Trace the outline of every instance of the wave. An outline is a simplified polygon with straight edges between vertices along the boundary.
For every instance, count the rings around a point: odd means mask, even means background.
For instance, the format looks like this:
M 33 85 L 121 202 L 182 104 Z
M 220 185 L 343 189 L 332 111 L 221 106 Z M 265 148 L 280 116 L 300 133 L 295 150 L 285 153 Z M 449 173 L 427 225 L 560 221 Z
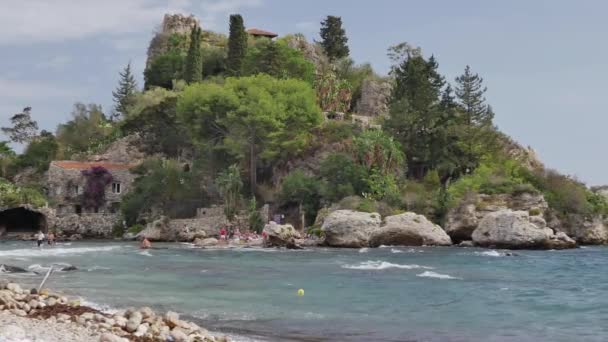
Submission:
M 490 251 L 476 252 L 474 253 L 477 255 L 483 256 L 500 257 L 505 256 L 504 254 L 499 252 L 495 250 L 488 250 Z
M 395 248 L 391 249 L 391 253 L 396 253 L 394 254 L 400 253 L 404 253 L 402 250 L 394 249 Z
M 415 264 L 395 264 L 383 261 L 366 261 L 356 265 L 342 265 L 341 267 L 345 269 L 362 270 L 382 270 L 394 268 L 399 269 L 434 269 L 431 267 L 423 266 Z
M 112 268 L 100 266 L 95 265 L 87 269 L 88 273 L 89 272 L 100 270 L 109 270 Z
M 424 277 L 442 279 L 462 279 L 460 278 L 454 277 L 446 274 L 442 274 L 430 271 L 426 271 L 422 273 L 417 275 L 417 277 Z
M 137 254 L 144 256 L 152 257 L 154 255 L 150 254 L 151 253 L 147 250 L 145 251 L 140 252 Z
M 24 249 L 17 249 L 0 251 L 0 257 L 48 257 L 52 256 L 59 257 L 63 256 L 99 252 L 104 252 L 122 248 L 122 246 L 106 246 L 102 247 L 86 247 L 64 248 L 57 247 L 39 248 L 36 247 Z
M 362 248 L 357 252 L 361 253 L 365 253 L 369 252 L 369 248 Z

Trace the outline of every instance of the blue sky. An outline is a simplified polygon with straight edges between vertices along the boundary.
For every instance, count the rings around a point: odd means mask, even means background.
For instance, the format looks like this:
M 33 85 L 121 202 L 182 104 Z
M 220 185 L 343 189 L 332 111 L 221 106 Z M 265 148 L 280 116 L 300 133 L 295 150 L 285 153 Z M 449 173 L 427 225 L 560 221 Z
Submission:
M 319 22 L 328 14 L 341 16 L 348 35 L 351 55 L 359 63 L 370 62 L 379 73 L 385 74 L 390 66 L 385 52 L 388 46 L 405 41 L 421 47 L 426 55 L 434 54 L 439 62 L 441 71 L 451 82 L 468 64 L 483 77 L 488 88 L 487 98 L 494 108 L 498 127 L 523 144 L 533 146 L 547 166 L 575 176 L 591 185 L 608 184 L 608 158 L 603 158 L 604 132 L 608 123 L 603 98 L 608 71 L 608 46 L 605 42 L 608 24 L 605 19 L 608 3 L 601 1 L 476 1 L 324 0 L 293 1 L 289 0 L 53 0 L 3 0 L 0 4 L 0 125 L 6 125 L 8 117 L 27 106 L 33 106 L 32 113 L 42 128 L 54 131 L 58 123 L 68 120 L 74 102 L 101 103 L 107 111 L 111 108 L 111 92 L 116 85 L 118 73 L 128 61 L 132 62 L 140 81 L 149 40 L 160 24 L 164 13 L 193 13 L 200 19 L 203 28 L 224 32 L 228 29 L 227 18 L 230 13 L 242 13 L 246 26 L 266 29 L 282 34 L 300 32 L 318 40 Z

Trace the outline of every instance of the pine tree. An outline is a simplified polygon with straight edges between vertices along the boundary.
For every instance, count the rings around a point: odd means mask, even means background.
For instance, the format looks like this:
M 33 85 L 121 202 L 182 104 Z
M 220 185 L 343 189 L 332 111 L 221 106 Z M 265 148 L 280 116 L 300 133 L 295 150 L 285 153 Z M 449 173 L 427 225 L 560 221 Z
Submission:
M 25 107 L 21 113 L 14 114 L 10 119 L 13 127 L 1 127 L 2 132 L 8 136 L 11 141 L 18 143 L 28 143 L 34 140 L 37 135 L 38 131 L 38 125 L 36 121 L 32 120 L 31 115 L 31 107 Z
M 112 93 L 115 104 L 114 110 L 110 118 L 113 121 L 117 121 L 122 115 L 122 117 L 126 116 L 129 106 L 131 106 L 134 100 L 135 95 L 137 91 L 137 83 L 131 71 L 130 61 L 123 71 L 119 73 L 120 78 L 118 86 Z
M 462 116 L 461 119 L 460 140 L 463 153 L 462 163 L 464 173 L 470 173 L 476 168 L 483 153 L 493 142 L 494 137 L 492 120 L 494 115 L 492 109 L 486 102 L 484 95 L 487 89 L 483 84 L 483 79 L 477 74 L 473 74 L 468 64 L 465 69 L 464 74 L 456 78 L 456 95 Z
M 247 46 L 247 34 L 245 31 L 243 19 L 239 14 L 230 15 L 230 23 L 228 45 L 227 63 L 226 63 L 228 74 L 234 76 L 239 76 L 241 72 L 243 61 L 245 57 Z
M 345 57 L 349 55 L 349 48 L 347 44 L 348 40 L 345 31 L 342 27 L 342 22 L 341 17 L 332 16 L 328 16 L 321 24 L 320 35 L 322 39 L 321 44 L 324 49 L 326 54 L 331 61 Z
M 203 64 L 202 51 L 200 47 L 201 41 L 201 30 L 198 26 L 194 26 L 191 32 L 190 39 L 190 44 L 188 52 L 186 57 L 184 70 L 184 74 L 183 79 L 188 83 L 193 83 L 202 81 L 203 69 Z
M 271 41 L 266 45 L 264 46 L 262 52 L 261 50 L 260 59 L 259 72 L 268 74 L 274 77 L 280 78 L 281 68 L 281 62 L 278 48 L 275 42 Z

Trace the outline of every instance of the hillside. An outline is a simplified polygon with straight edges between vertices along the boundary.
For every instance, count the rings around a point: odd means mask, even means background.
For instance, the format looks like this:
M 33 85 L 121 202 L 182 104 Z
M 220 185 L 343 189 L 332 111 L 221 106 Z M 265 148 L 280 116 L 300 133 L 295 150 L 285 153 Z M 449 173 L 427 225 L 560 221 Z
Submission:
M 116 105 L 110 113 L 95 104 L 74 104 L 73 119 L 60 125 L 54 133 L 39 130 L 29 108 L 11 118 L 13 126 L 2 129 L 11 140 L 28 145 L 22 154 L 14 154 L 5 142 L 0 145 L 0 174 L 2 181 L 0 207 L 19 206 L 31 201 L 19 194 L 36 193 L 32 204 L 42 207 L 40 197 L 45 196 L 61 217 L 62 206 L 74 207 L 71 220 L 57 220 L 78 227 L 81 210 L 94 214 L 106 213 L 113 224 L 106 228 L 119 235 L 127 230 L 135 232 L 161 218 L 186 219 L 199 215 L 199 208 L 223 206 L 227 221 L 237 222 L 253 230 L 262 229 L 254 213 L 266 203 L 271 214 L 286 214 L 288 222 L 317 235 L 322 221 L 317 214 L 337 209 L 379 213 L 384 217 L 412 211 L 443 227 L 455 242 L 472 240 L 472 233 L 487 215 L 505 211 L 522 211 L 553 234 L 562 232 L 582 243 L 608 243 L 608 232 L 603 220 L 608 211 L 606 199 L 576 180 L 545 168 L 531 148 L 524 148 L 494 127 L 495 112 L 485 98 L 486 84 L 468 65 L 454 81 L 440 75 L 438 59 L 405 42 L 388 48 L 393 67 L 388 77 L 377 75 L 369 64 L 358 64 L 349 57 L 348 38 L 339 17 L 330 16 L 323 22 L 319 43 L 311 43 L 298 33 L 280 36 L 261 30 L 247 30 L 241 15 L 230 16 L 230 36 L 208 31 L 194 16 L 166 15 L 159 31 L 150 42 L 143 84 L 138 86 L 128 64 L 114 93 Z M 67 185 L 76 189 L 74 198 L 59 196 L 49 182 L 49 167 L 54 160 L 73 160 L 116 163 L 132 166 L 133 180 L 118 183 L 107 169 L 89 177 L 83 191 L 77 183 Z M 110 204 L 104 194 L 110 186 L 116 197 Z

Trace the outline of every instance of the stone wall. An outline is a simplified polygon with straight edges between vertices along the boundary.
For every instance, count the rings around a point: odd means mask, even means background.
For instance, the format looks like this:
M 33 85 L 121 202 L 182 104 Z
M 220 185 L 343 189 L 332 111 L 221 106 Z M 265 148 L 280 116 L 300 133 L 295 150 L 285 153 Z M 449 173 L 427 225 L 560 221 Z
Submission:
M 81 197 L 85 187 L 86 179 L 82 174 L 81 168 L 65 168 L 57 165 L 58 162 L 52 162 L 47 173 L 47 181 L 48 197 L 54 204 L 58 215 L 66 215 L 76 213 L 76 207 L 81 205 Z M 129 192 L 135 177 L 129 170 L 125 168 L 119 169 L 109 169 L 113 179 L 112 183 L 120 183 L 120 193 L 113 191 L 112 184 L 107 185 L 105 193 L 105 203 L 102 207 L 98 208 L 98 213 L 115 213 L 123 196 Z M 82 169 L 86 169 L 97 164 L 97 163 L 83 163 Z M 104 166 L 104 163 L 98 165 Z M 86 210 L 82 208 L 83 213 Z
M 58 236 L 63 236 L 68 237 L 77 234 L 85 238 L 108 238 L 112 237 L 112 232 L 114 225 L 121 224 L 119 214 L 84 214 L 80 215 L 74 214 L 58 217 L 54 222 L 53 229 L 57 232 Z
M 383 116 L 388 115 L 388 104 L 391 96 L 392 86 L 389 81 L 372 78 L 368 78 L 363 81 L 361 91 L 361 96 L 356 105 L 355 112 L 360 115 L 367 116 Z

